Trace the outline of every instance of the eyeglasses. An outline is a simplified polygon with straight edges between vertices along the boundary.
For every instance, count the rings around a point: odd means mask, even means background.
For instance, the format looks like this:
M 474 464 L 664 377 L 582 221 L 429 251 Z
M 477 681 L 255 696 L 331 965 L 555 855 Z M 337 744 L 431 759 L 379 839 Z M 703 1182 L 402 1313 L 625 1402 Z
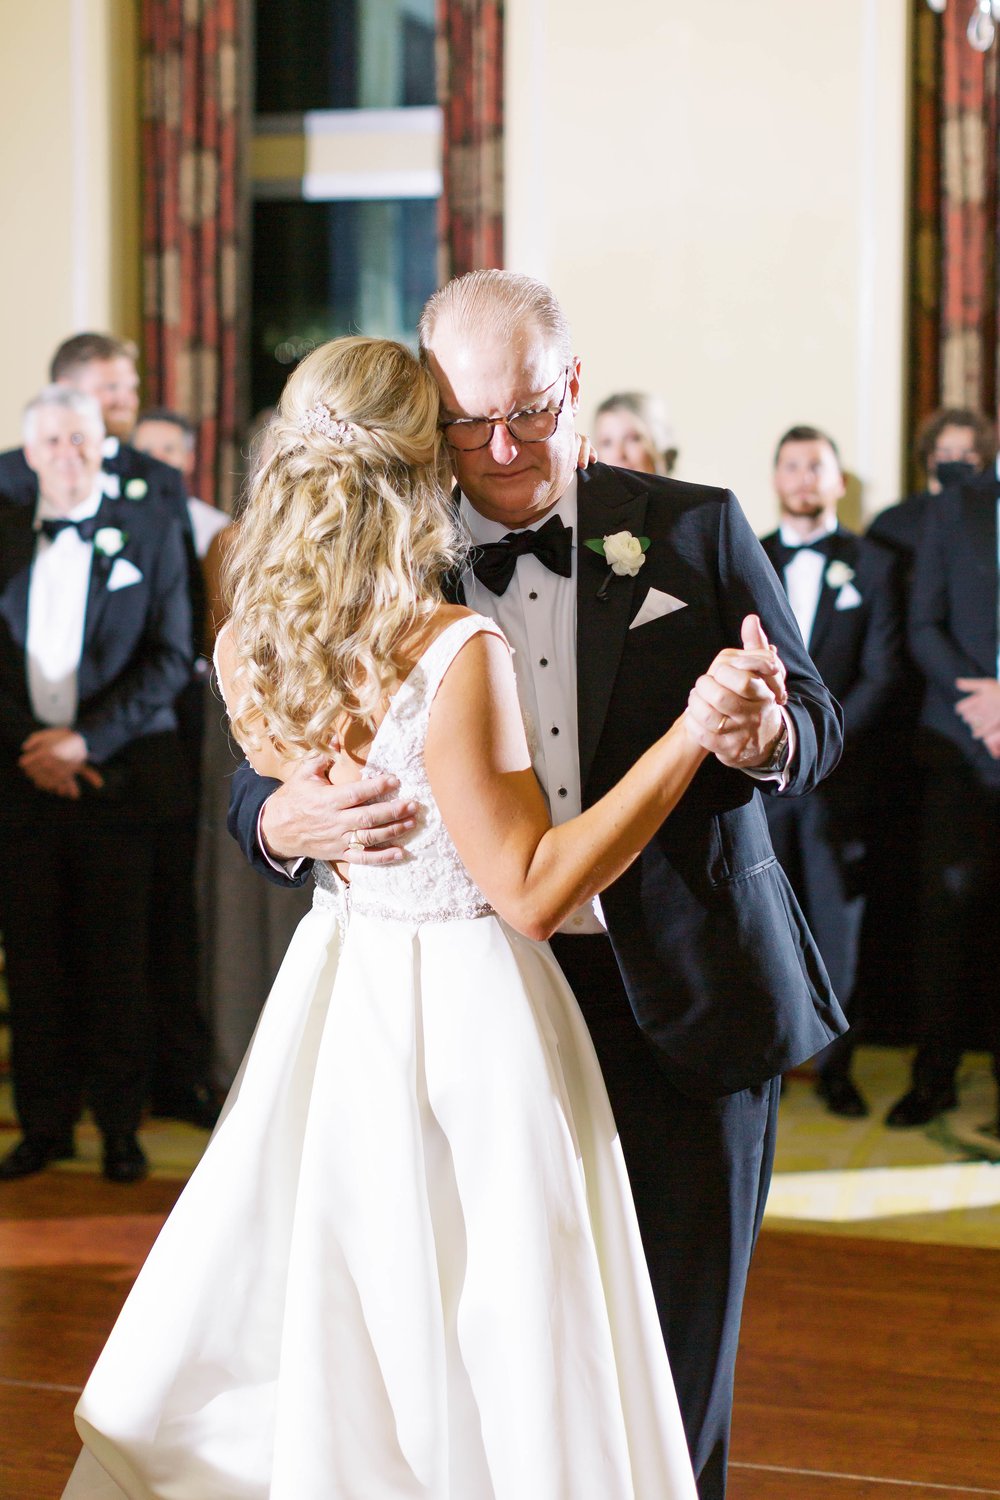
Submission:
M 441 424 L 441 430 L 449 447 L 464 452 L 478 451 L 491 443 L 496 425 L 505 426 L 511 438 L 519 443 L 535 443 L 548 441 L 554 435 L 567 398 L 569 378 L 572 366 L 567 366 L 541 393 L 541 397 L 551 390 L 561 376 L 565 376 L 564 388 L 558 407 L 530 408 L 517 412 L 506 418 L 469 417 L 452 420 Z

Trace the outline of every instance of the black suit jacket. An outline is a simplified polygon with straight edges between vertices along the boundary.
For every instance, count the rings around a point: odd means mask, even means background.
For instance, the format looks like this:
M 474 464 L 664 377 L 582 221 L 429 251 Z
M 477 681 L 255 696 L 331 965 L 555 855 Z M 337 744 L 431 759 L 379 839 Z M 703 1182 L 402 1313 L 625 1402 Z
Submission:
M 189 795 L 176 747 L 174 701 L 190 674 L 191 622 L 181 528 L 159 505 L 104 499 L 99 514 L 100 526 L 120 529 L 126 540 L 117 556 L 130 562 L 143 575 L 139 581 L 113 589 L 107 588 L 116 559 L 95 555 L 92 566 L 78 679 L 78 711 L 74 726 L 87 740 L 90 761 L 100 768 L 107 784 L 102 792 L 86 793 L 87 805 L 105 814 L 132 820 L 174 815 Z M 34 506 L 0 503 L 0 821 L 9 823 L 62 814 L 78 806 L 36 790 L 16 764 L 25 738 L 43 726 L 34 716 L 28 691 L 25 656 L 30 575 L 35 546 Z
M 115 452 L 102 461 L 103 470 L 118 479 L 119 496 L 133 506 L 159 504 L 179 523 L 183 539 L 192 616 L 193 654 L 202 654 L 206 603 L 203 573 L 197 556 L 187 502 L 186 486 L 180 470 L 147 455 L 128 444 L 119 442 Z M 0 453 L 0 502 L 34 507 L 37 495 L 37 478 L 25 460 L 23 448 Z
M 926 688 L 921 718 L 919 746 L 924 759 L 932 766 L 966 766 L 984 786 L 1000 788 L 1000 767 L 954 710 L 961 693 L 954 684 L 958 677 L 998 677 L 998 543 L 997 506 L 1000 484 L 994 475 L 981 475 L 958 490 L 942 493 L 928 512 L 916 559 L 909 618 L 910 651 L 924 675 Z
M 817 951 L 770 842 L 760 794 L 774 789 L 708 760 L 681 803 L 630 869 L 601 896 L 610 936 L 638 1023 L 677 1086 L 697 1096 L 729 1093 L 762 1081 L 811 1056 L 846 1027 Z M 602 797 L 683 709 L 692 685 L 722 647 L 739 643 L 743 616 L 757 612 L 789 671 L 790 711 L 799 741 L 788 791 L 808 791 L 836 765 L 842 745 L 840 711 L 808 659 L 782 589 L 732 493 L 597 465 L 579 475 L 577 674 L 580 767 L 584 806 Z M 253 864 L 273 879 L 256 842 L 258 811 L 277 783 L 256 776 L 247 765 L 235 776 L 229 826 Z M 604 600 L 598 597 L 608 565 L 581 542 L 623 530 L 651 538 L 645 564 L 636 578 L 614 578 Z M 683 607 L 634 631 L 629 628 L 651 586 L 684 602 Z
M 902 677 L 904 634 L 897 571 L 892 555 L 881 546 L 839 526 L 830 543 L 830 561 L 840 561 L 852 570 L 851 584 L 861 603 L 838 610 L 839 587 L 832 587 L 824 576 L 807 650 L 823 680 L 842 707 L 844 718 L 845 754 L 835 773 L 819 790 L 833 802 L 850 800 L 853 812 L 861 813 L 860 799 L 866 791 L 873 768 L 872 758 Z M 762 545 L 784 586 L 778 531 L 762 538 Z

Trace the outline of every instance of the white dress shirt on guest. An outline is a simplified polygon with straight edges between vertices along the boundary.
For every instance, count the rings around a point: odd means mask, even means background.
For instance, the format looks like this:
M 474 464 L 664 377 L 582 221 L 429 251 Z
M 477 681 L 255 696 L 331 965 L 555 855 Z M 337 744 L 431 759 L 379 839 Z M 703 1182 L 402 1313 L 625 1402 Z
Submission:
M 83 541 L 74 527 L 67 527 L 52 539 L 38 533 L 29 584 L 26 651 L 28 691 L 34 715 L 41 723 L 54 727 L 72 727 L 78 708 L 78 680 L 94 544 Z M 76 522 L 96 516 L 104 495 L 100 485 L 90 497 L 71 510 L 65 518 Z M 42 496 L 36 510 L 36 521 L 59 518 Z
M 581 814 L 582 798 L 579 758 L 576 674 L 576 586 L 578 551 L 577 482 L 575 476 L 556 507 L 527 529 L 536 529 L 554 516 L 573 529 L 572 572 L 568 578 L 556 574 L 531 553 L 519 557 L 508 589 L 499 596 L 478 581 L 470 568 L 461 579 L 469 608 L 496 621 L 509 641 L 534 771 L 548 800 L 554 826 Z M 482 517 L 462 496 L 461 515 L 474 543 L 483 544 L 500 540 L 514 528 Z M 597 898 L 569 918 L 560 930 L 570 934 L 606 932 Z
M 824 573 L 828 565 L 828 559 L 820 552 L 809 550 L 811 543 L 822 540 L 836 531 L 837 521 L 823 523 L 807 537 L 803 537 L 784 525 L 780 526 L 779 535 L 783 545 L 802 549 L 785 567 L 784 576 L 790 606 L 798 624 L 804 644 L 808 647 L 819 602 Z

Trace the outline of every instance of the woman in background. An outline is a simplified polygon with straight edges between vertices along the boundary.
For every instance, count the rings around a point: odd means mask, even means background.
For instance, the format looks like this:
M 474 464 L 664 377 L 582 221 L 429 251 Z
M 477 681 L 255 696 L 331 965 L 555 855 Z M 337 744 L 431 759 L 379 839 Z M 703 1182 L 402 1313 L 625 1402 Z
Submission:
M 624 392 L 609 396 L 598 406 L 595 418 L 594 442 L 599 460 L 607 464 L 640 472 L 667 475 L 672 474 L 678 455 L 664 406 L 658 397 L 638 392 Z

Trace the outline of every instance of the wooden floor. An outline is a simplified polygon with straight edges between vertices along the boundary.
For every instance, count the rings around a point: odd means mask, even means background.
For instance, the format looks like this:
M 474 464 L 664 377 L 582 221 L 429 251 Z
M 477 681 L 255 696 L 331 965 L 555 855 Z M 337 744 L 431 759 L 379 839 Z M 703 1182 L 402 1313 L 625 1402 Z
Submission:
M 760 1245 L 747 1304 L 735 1417 L 730 1500 L 935 1500 L 1000 1494 L 1000 1251 L 766 1232 Z M 70 1417 L 75 1399 L 139 1265 L 181 1183 L 154 1181 L 127 1188 L 57 1170 L 17 1183 L 0 1185 L 0 1500 L 58 1500 L 78 1446 Z

